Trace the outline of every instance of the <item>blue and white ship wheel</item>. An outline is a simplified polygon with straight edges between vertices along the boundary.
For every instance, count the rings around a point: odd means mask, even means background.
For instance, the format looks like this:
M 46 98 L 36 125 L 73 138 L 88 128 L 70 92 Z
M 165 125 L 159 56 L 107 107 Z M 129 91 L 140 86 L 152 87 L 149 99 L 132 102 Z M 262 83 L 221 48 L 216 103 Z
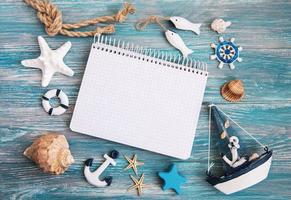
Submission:
M 67 108 L 68 110 L 69 102 L 68 97 L 62 90 L 58 89 L 52 89 L 45 93 L 42 97 L 42 104 L 45 111 L 50 115 L 60 115 L 66 112 Z M 60 105 L 57 107 L 52 107 L 50 103 L 50 99 L 54 97 L 58 97 L 60 100 Z
M 215 49 L 215 54 L 210 56 L 211 61 L 212 60 L 216 59 L 220 62 L 218 66 L 218 68 L 222 69 L 224 64 L 228 64 L 230 68 L 230 69 L 234 69 L 235 67 L 233 63 L 236 61 L 241 62 L 242 60 L 239 56 L 240 51 L 242 51 L 242 47 L 239 46 L 234 43 L 235 38 L 231 38 L 230 41 L 226 41 L 222 38 L 224 37 L 219 37 L 219 42 L 221 42 L 217 45 L 213 43 L 211 44 L 211 48 Z

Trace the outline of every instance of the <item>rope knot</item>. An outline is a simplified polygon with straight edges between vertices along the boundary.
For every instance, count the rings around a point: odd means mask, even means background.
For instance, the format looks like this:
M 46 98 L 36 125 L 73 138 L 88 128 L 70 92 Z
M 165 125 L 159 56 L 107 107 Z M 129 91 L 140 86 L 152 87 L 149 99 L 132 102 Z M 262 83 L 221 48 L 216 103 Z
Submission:
M 49 36 L 54 36 L 58 34 L 62 28 L 62 14 L 58 9 L 56 6 L 49 2 L 45 1 L 41 1 L 37 2 L 37 1 L 26 0 L 24 1 L 33 7 L 33 8 L 37 10 L 37 15 L 41 22 L 45 25 L 45 29 Z
M 115 16 L 115 20 L 118 22 L 123 22 L 125 21 L 128 14 L 132 14 L 135 13 L 136 10 L 134 6 L 126 2 L 124 3 L 124 7 L 120 10 L 119 11 Z
M 150 16 L 144 19 L 139 20 L 136 25 L 136 29 L 140 31 L 144 29 L 148 24 L 153 23 L 157 23 L 162 29 L 166 30 L 165 26 L 160 22 L 164 21 L 169 20 L 169 17 L 152 16 Z
M 93 31 L 83 31 L 85 32 L 77 31 L 72 31 L 72 29 L 77 29 L 91 25 L 94 25 L 98 23 L 107 22 L 124 22 L 128 14 L 132 14 L 136 11 L 132 4 L 125 3 L 123 9 L 119 10 L 117 14 L 110 16 L 105 16 L 97 17 L 93 19 L 84 20 L 77 23 L 69 24 L 63 23 L 62 18 L 62 14 L 60 10 L 53 4 L 46 0 L 24 0 L 26 4 L 30 5 L 33 8 L 37 11 L 37 15 L 40 20 L 45 26 L 46 33 L 50 36 L 54 36 L 58 34 L 65 35 L 71 37 L 84 37 L 93 36 L 97 33 L 111 33 L 115 32 L 114 25 L 110 25 L 103 27 L 98 27 Z
M 100 34 L 105 33 L 111 33 L 115 32 L 115 28 L 114 25 L 107 25 L 109 26 L 101 27 L 97 27 L 95 33 L 95 34 L 98 33 Z
M 160 20 L 157 20 L 160 18 L 157 16 L 149 16 L 148 19 L 149 23 L 156 23 Z

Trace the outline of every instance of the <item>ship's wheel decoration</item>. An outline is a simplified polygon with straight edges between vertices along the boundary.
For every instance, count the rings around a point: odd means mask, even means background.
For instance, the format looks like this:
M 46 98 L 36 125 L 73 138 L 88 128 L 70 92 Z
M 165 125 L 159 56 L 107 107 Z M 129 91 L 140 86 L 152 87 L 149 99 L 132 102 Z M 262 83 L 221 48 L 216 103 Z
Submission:
M 228 64 L 230 68 L 230 69 L 234 69 L 236 65 L 232 64 L 236 61 L 241 62 L 242 60 L 243 59 L 239 57 L 239 52 L 242 51 L 242 47 L 239 46 L 234 43 L 235 38 L 231 38 L 230 41 L 225 41 L 223 37 L 219 37 L 219 41 L 220 43 L 216 45 L 217 44 L 212 43 L 211 46 L 211 48 L 215 49 L 215 53 L 209 57 L 212 60 L 216 59 L 220 62 L 218 66 L 219 69 L 223 68 L 224 63 L 225 64 Z

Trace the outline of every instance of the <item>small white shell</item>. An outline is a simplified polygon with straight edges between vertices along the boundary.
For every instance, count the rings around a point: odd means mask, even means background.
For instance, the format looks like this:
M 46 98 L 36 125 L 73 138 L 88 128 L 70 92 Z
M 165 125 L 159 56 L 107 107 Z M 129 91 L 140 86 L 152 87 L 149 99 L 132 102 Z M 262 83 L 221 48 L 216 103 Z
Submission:
M 231 22 L 230 21 L 226 21 L 226 22 L 222 19 L 215 19 L 211 24 L 211 28 L 212 30 L 218 32 L 216 33 L 221 33 L 225 32 L 226 28 L 230 26 L 231 24 Z

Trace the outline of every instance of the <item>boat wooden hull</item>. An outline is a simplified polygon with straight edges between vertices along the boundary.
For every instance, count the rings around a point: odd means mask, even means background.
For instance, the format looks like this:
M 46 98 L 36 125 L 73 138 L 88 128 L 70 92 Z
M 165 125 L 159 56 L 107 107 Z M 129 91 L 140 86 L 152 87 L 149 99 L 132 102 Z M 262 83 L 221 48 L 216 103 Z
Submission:
M 249 171 L 241 175 L 229 180 L 215 184 L 214 187 L 220 191 L 226 194 L 231 194 L 242 190 L 252 186 L 264 180 L 268 176 L 272 160 L 272 154 L 264 163 Z

